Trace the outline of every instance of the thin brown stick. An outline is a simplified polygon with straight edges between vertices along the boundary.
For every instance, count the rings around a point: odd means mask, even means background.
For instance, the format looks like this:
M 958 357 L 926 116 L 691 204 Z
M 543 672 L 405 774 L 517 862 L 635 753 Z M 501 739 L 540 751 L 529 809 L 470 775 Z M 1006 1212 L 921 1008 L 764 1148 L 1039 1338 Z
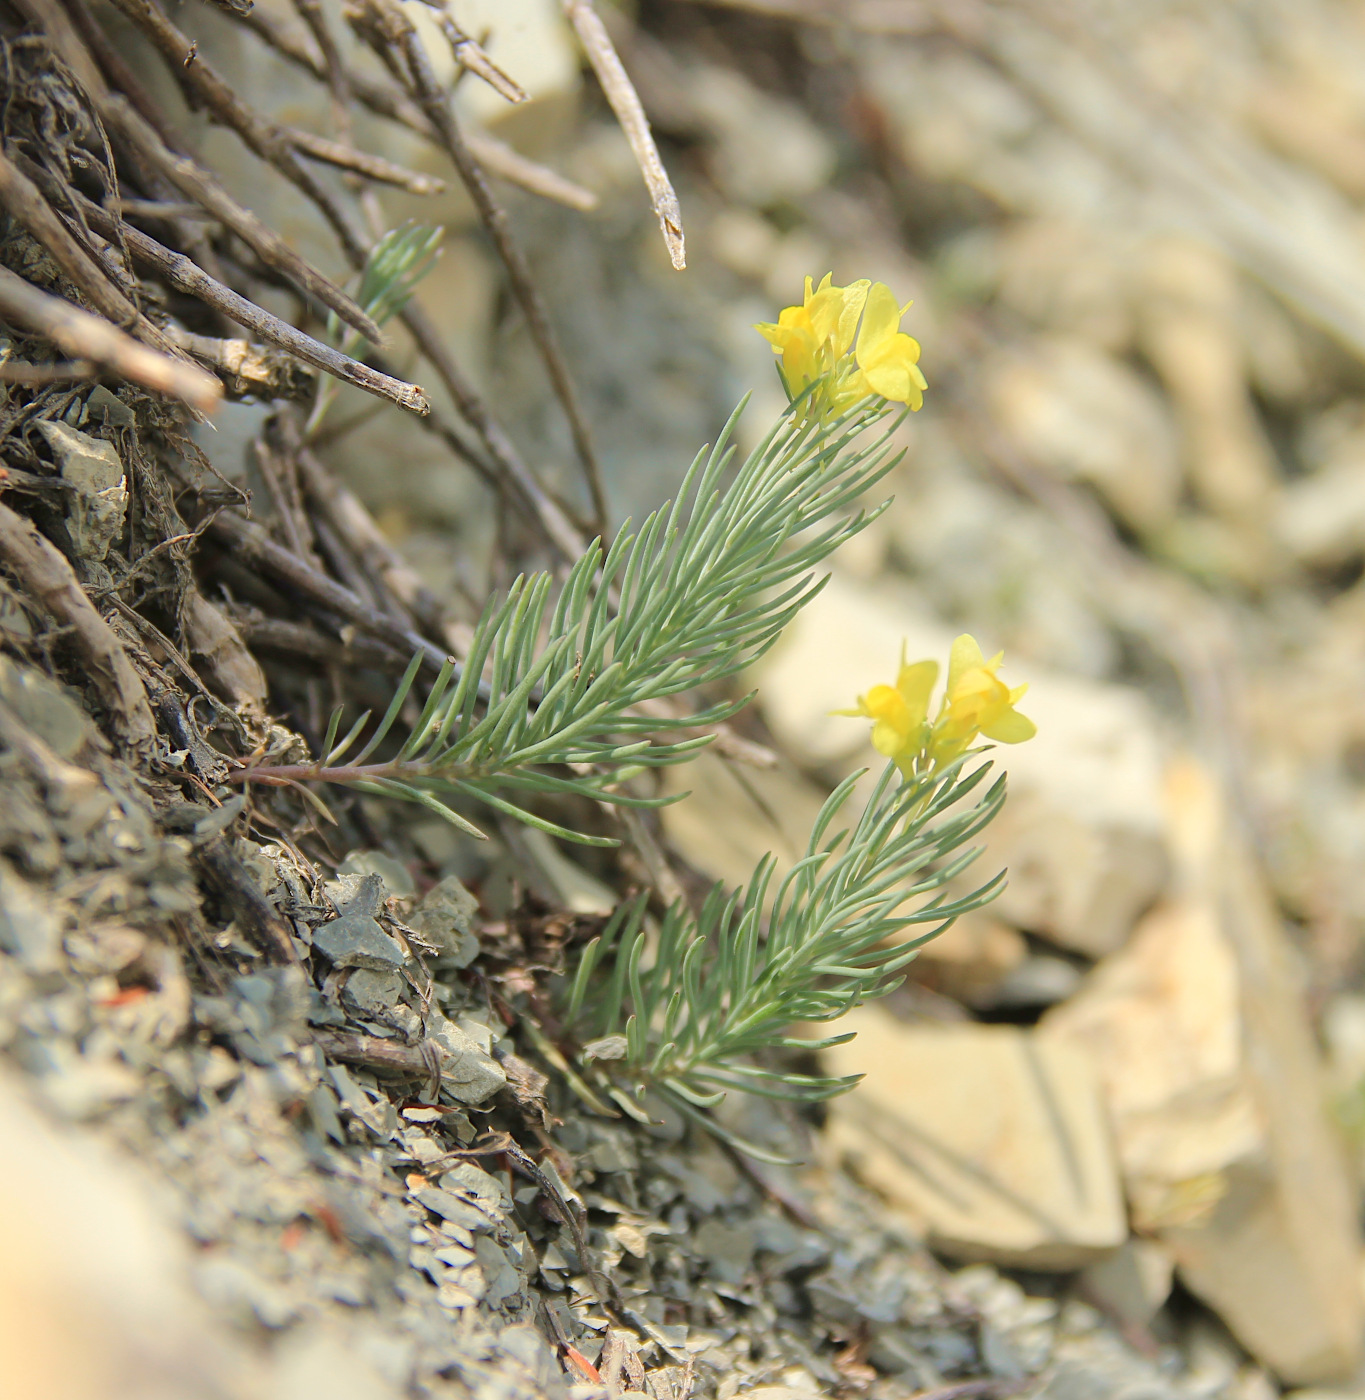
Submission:
M 222 511 L 215 516 L 208 527 L 208 532 L 231 547 L 235 555 L 285 582 L 320 606 L 352 623 L 370 635 L 389 643 L 409 655 L 419 651 L 431 669 L 439 671 L 448 657 L 444 651 L 413 630 L 383 617 L 350 590 L 332 580 L 283 547 L 275 543 L 261 527 L 229 511 Z
M 382 343 L 382 332 L 351 297 L 302 258 L 258 218 L 235 201 L 209 173 L 188 157 L 174 150 L 151 121 L 124 94 L 111 92 L 80 32 L 53 0 L 16 0 L 25 13 L 43 29 L 49 41 L 86 90 L 105 125 L 117 132 L 146 166 L 232 231 L 268 265 L 309 297 L 332 311 L 376 345 Z M 93 18 L 77 7 L 84 27 L 93 32 L 98 28 Z M 110 47 L 101 33 L 102 47 Z
M 305 363 L 414 413 L 425 414 L 431 409 L 422 388 L 380 372 L 316 340 L 259 307 L 203 271 L 190 259 L 173 251 L 133 226 L 124 226 L 125 241 L 134 259 L 160 273 L 171 285 L 227 315 L 232 320 L 286 350 Z M 116 220 L 105 210 L 87 201 L 82 207 L 91 225 L 103 232 L 111 230 Z
M 294 659 L 305 658 L 324 664 L 349 667 L 402 668 L 408 659 L 403 653 L 380 642 L 353 634 L 341 640 L 334 639 L 303 623 L 267 617 L 255 609 L 238 605 L 231 610 L 231 618 L 241 635 L 254 649 L 282 654 Z
M 288 454 L 277 452 L 275 443 L 269 440 L 269 435 L 257 438 L 252 442 L 257 464 L 283 528 L 287 543 L 292 552 L 315 569 L 320 568 L 307 515 L 304 509 L 296 470 Z
M 433 1071 L 420 1047 L 408 1047 L 376 1036 L 314 1029 L 312 1033 L 312 1041 L 331 1059 L 367 1068 L 376 1073 L 398 1077 L 429 1078 Z
M 14 218 L 43 246 L 66 276 L 98 312 L 123 329 L 134 332 L 137 337 L 172 358 L 182 358 L 164 334 L 147 320 L 119 287 L 114 284 L 96 259 L 84 248 L 49 204 L 38 186 L 4 154 L 0 152 L 0 201 Z
M 173 326 L 167 332 L 176 346 L 199 361 L 230 377 L 232 390 L 237 394 L 252 394 L 266 398 L 300 398 L 313 383 L 312 376 L 292 357 L 273 347 L 264 347 L 243 338 L 226 338 L 206 336 L 185 331 Z
M 190 203 L 122 197 L 109 198 L 107 207 L 124 216 L 140 217 L 166 221 L 185 219 L 204 221 L 212 218 L 199 205 Z
M 295 252 L 253 213 L 236 202 L 209 173 L 188 157 L 175 154 L 165 146 L 150 126 L 118 94 L 111 94 L 101 111 L 106 121 L 120 131 L 142 160 L 246 243 L 266 265 L 276 271 L 313 300 L 330 310 L 376 345 L 384 340 L 376 324 L 351 297 Z
M 187 36 L 174 25 L 156 0 L 112 0 L 118 9 L 154 44 L 192 105 L 203 106 L 215 120 L 233 130 L 260 159 L 274 167 L 315 205 L 331 225 L 350 260 L 364 263 L 366 240 L 343 207 L 298 156 L 287 135 L 277 124 L 262 117 L 245 104 L 210 62 L 194 50 L 193 62 L 187 62 L 193 46 Z M 369 327 L 358 327 L 373 343 L 383 343 L 373 322 Z
M 609 516 L 600 468 L 577 396 L 544 305 L 524 257 L 511 232 L 505 211 L 495 200 L 483 172 L 464 139 L 447 93 L 439 86 L 418 33 L 395 0 L 366 0 L 364 12 L 374 23 L 361 26 L 363 35 L 382 55 L 384 43 L 404 57 L 411 94 L 425 112 L 465 184 L 506 269 L 513 292 L 520 305 L 568 422 L 587 482 L 598 533 L 605 535 Z
M 551 169 L 531 160 L 497 138 L 476 129 L 470 129 L 465 134 L 466 142 L 472 154 L 488 173 L 531 192 L 582 212 L 588 212 L 598 207 L 599 200 L 596 194 Z
M 587 55 L 604 93 L 630 145 L 650 196 L 674 270 L 686 268 L 685 241 L 680 205 L 657 148 L 644 108 L 603 23 L 590 0 L 561 0 L 563 9 Z
M 437 22 L 449 44 L 456 63 L 485 82 L 512 105 L 524 103 L 529 99 L 525 90 L 493 61 L 481 46 L 460 29 L 449 12 L 445 0 L 427 0 L 428 5 L 437 11 Z
M 433 367 L 462 416 L 473 426 L 488 454 L 515 485 L 515 497 L 529 508 L 529 517 L 540 525 L 546 536 L 567 561 L 577 558 L 587 544 L 579 530 L 540 484 L 473 387 L 464 379 L 435 326 L 421 309 L 410 301 L 399 315 L 424 356 Z M 429 424 L 453 446 L 462 445 L 457 435 L 443 431 L 443 426 L 434 417 Z M 466 447 L 462 455 L 473 461 Z
M 579 211 L 591 211 L 600 203 L 593 192 L 519 153 L 502 141 L 483 132 L 471 129 L 464 134 L 472 154 L 489 174 Z M 404 95 L 350 68 L 342 69 L 346 87 L 356 101 L 378 115 L 411 129 L 439 146 L 439 140 L 420 108 Z M 239 18 L 263 41 L 296 66 L 321 79 L 329 77 L 326 60 L 310 50 L 305 42 L 271 14 L 259 9 Z
M 425 587 L 416 574 L 386 540 L 367 508 L 351 490 L 338 481 L 313 453 L 300 445 L 295 456 L 307 493 L 341 539 L 361 563 L 367 575 L 428 633 L 442 638 L 455 654 L 463 655 L 467 639 L 449 619 L 439 601 Z
M 6 269 L 0 269 L 0 317 L 19 327 L 46 338 L 66 354 L 80 360 L 89 360 L 150 390 L 180 400 L 199 413 L 211 414 L 218 408 L 224 390 L 217 379 L 194 364 L 169 357 L 138 342 L 104 319 L 82 310 L 63 299 L 41 291 Z
M 69 628 L 92 681 L 111 714 L 117 737 L 135 749 L 149 749 L 155 739 L 155 727 L 146 691 L 116 635 L 93 606 L 65 557 L 27 520 L 0 502 L 0 557 L 39 605 L 60 623 Z
M 415 195 L 428 196 L 443 193 L 447 185 L 438 178 L 417 172 L 339 142 L 329 140 L 298 128 L 283 128 L 290 143 L 301 153 L 311 158 L 363 176 L 368 179 L 402 188 Z
M 319 78 L 324 76 L 332 98 L 333 115 L 339 133 L 349 142 L 352 134 L 351 109 L 352 88 L 342 59 L 327 23 L 327 17 L 320 0 L 294 0 L 294 7 L 307 26 L 322 56 L 326 74 L 319 73 Z

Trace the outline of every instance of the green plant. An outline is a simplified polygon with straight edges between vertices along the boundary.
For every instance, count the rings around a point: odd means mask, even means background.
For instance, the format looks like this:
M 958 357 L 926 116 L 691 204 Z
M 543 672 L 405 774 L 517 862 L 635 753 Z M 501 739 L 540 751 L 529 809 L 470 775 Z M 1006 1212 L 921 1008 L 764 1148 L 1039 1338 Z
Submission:
M 716 446 L 695 458 L 677 497 L 634 529 L 628 522 L 608 549 L 594 541 L 557 589 L 548 573 L 521 578 L 486 606 L 462 664 L 447 660 L 406 734 L 397 725 L 417 682 L 422 658 L 415 657 L 377 726 L 362 714 L 343 737 L 336 712 L 316 763 L 243 767 L 237 781 L 341 784 L 430 806 L 476 836 L 482 833 L 450 803 L 467 798 L 559 837 L 604 846 L 615 842 L 565 828 L 535 809 L 536 798 L 574 797 L 640 807 L 665 801 L 630 785 L 641 772 L 686 761 L 746 699 L 718 698 L 689 713 L 669 702 L 725 680 L 759 657 L 824 583 L 811 570 L 873 518 L 856 504 L 893 466 L 891 401 L 919 406 L 918 344 L 898 329 L 901 313 L 887 288 L 865 282 L 835 288 L 828 277 L 763 332 L 779 354 L 792 403 L 727 484 L 738 408 Z M 577 1070 L 529 1019 L 526 1029 L 587 1100 L 646 1119 L 649 1092 L 695 1118 L 734 1088 L 792 1100 L 822 1100 L 856 1081 L 795 1073 L 760 1062 L 773 1052 L 820 1049 L 851 1038 L 792 1039 L 792 1022 L 830 1022 L 860 1001 L 888 993 L 917 949 L 960 914 L 993 898 L 1003 875 L 952 901 L 944 892 L 978 853 L 968 845 L 1004 801 L 1004 778 L 979 792 L 990 764 L 971 766 L 978 735 L 1019 743 L 1034 726 L 1013 708 L 1024 688 L 1007 689 L 972 637 L 955 642 L 939 711 L 929 718 L 938 664 L 902 661 L 896 685 L 873 686 L 851 712 L 874 720 L 873 744 L 891 760 L 857 821 L 835 830 L 860 775 L 845 780 L 824 804 L 804 858 L 776 885 L 773 859 L 762 861 L 744 890 L 713 889 L 698 914 L 676 901 L 655 931 L 646 921 L 645 895 L 621 907 L 560 987 L 559 1025 L 577 1049 Z M 397 244 L 380 284 L 399 296 L 422 263 L 416 237 Z M 864 447 L 857 440 L 877 425 L 885 429 Z M 895 941 L 916 925 L 929 929 L 910 941 Z
M 597 541 L 579 558 L 555 596 L 550 574 L 521 577 L 483 612 L 463 666 L 449 660 L 425 697 L 420 717 L 387 757 L 377 759 L 417 682 L 420 658 L 414 659 L 380 722 L 354 754 L 370 718 L 363 714 L 340 739 L 340 714 L 334 715 L 318 763 L 244 768 L 238 781 L 337 783 L 428 805 L 475 835 L 482 835 L 449 802 L 466 796 L 554 835 L 591 844 L 615 843 L 567 829 L 523 805 L 529 797 L 575 795 L 624 805 L 655 806 L 663 799 L 631 793 L 626 785 L 639 771 L 682 762 L 711 740 L 710 730 L 746 702 L 722 698 L 686 714 L 660 703 L 726 679 L 760 656 L 822 584 L 810 570 L 872 518 L 855 504 L 895 463 L 887 432 L 859 450 L 854 439 L 889 416 L 884 403 L 866 403 L 830 423 L 786 413 L 728 484 L 722 485 L 733 454 L 728 444 L 743 404 L 713 449 L 697 455 L 674 503 L 650 515 L 637 531 L 628 522 L 608 550 Z
M 947 902 L 942 892 L 979 853 L 965 846 L 997 813 L 1006 793 L 1002 776 L 972 803 L 963 802 L 984 780 L 989 764 L 963 772 L 966 755 L 933 776 L 902 783 L 893 764 L 887 766 L 861 816 L 846 830 L 833 830 L 862 774 L 851 775 L 829 796 L 818 818 L 804 856 L 782 879 L 765 918 L 775 862 L 765 857 L 747 887 L 730 895 L 717 884 L 695 917 L 682 901 L 670 907 L 653 939 L 645 929 L 643 897 L 619 909 L 602 935 L 587 945 L 561 1003 L 566 1024 L 584 1042 L 585 1069 L 625 1111 L 639 1117 L 641 1092 L 651 1089 L 687 1116 L 715 1105 L 730 1088 L 806 1102 L 828 1098 L 857 1082 L 764 1067 L 751 1058 L 775 1050 L 815 1051 L 851 1040 L 851 1033 L 818 1040 L 790 1038 L 785 1032 L 795 1022 L 830 1022 L 860 1002 L 890 992 L 919 948 L 959 915 L 992 899 L 1003 883 L 1003 873 L 963 897 Z M 889 942 L 916 925 L 932 925 L 927 932 L 906 942 Z

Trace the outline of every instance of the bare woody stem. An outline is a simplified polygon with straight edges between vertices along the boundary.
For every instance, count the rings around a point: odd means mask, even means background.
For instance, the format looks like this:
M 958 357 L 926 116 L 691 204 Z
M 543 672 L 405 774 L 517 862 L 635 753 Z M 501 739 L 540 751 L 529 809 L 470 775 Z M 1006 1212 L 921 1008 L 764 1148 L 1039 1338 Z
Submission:
M 382 763 L 373 764 L 328 766 L 304 763 L 296 764 L 244 766 L 229 773 L 222 781 L 231 784 L 258 782 L 275 787 L 305 782 L 323 782 L 340 784 L 357 783 L 372 779 L 405 780 L 430 776 L 430 765 L 416 762 Z

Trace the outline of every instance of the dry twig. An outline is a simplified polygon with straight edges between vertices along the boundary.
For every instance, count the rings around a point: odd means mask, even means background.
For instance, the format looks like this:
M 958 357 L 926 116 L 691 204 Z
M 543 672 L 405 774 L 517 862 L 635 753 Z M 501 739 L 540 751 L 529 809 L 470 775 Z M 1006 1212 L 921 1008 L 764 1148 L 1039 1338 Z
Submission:
M 212 414 L 222 399 L 222 386 L 216 378 L 190 362 L 172 358 L 142 344 L 103 319 L 82 310 L 63 299 L 44 293 L 10 271 L 0 268 L 0 315 L 11 324 L 46 338 L 68 356 L 90 361 L 150 390 L 181 400 L 198 413 Z
M 305 363 L 414 413 L 426 414 L 430 406 L 421 388 L 380 372 L 316 340 L 269 313 L 202 271 L 191 259 L 172 251 L 135 227 L 124 226 L 124 239 L 133 258 L 163 276 L 171 285 L 225 314 L 232 320 L 286 350 Z M 112 229 L 116 219 L 98 206 L 86 202 L 82 207 L 91 225 L 103 231 Z
M 605 27 L 590 0 L 561 0 L 563 9 L 587 55 L 607 99 L 628 141 L 642 174 L 674 268 L 682 271 L 686 267 L 685 242 L 680 205 L 655 143 L 645 111 Z
M 598 207 L 597 195 L 552 170 L 524 156 L 500 140 L 479 130 L 466 131 L 465 140 L 479 164 L 491 175 L 577 210 L 587 211 Z M 439 146 L 439 140 L 420 108 L 412 100 L 359 72 L 341 66 L 338 59 L 338 67 L 347 92 L 371 112 L 411 129 Z M 330 79 L 330 60 L 310 50 L 306 43 L 273 16 L 259 9 L 240 17 L 245 25 L 289 62 L 320 79 Z
M 61 624 L 68 627 L 104 704 L 109 708 L 118 737 L 136 751 L 150 748 L 155 738 L 155 728 L 146 691 L 116 635 L 92 605 L 66 558 L 27 520 L 0 502 L 0 557 L 33 599 Z
M 436 79 L 420 37 L 395 0 L 366 0 L 361 32 L 381 56 L 402 54 L 411 95 L 419 103 L 463 180 L 506 269 L 513 292 L 525 316 L 566 416 L 587 481 L 598 533 L 606 534 L 608 510 L 599 466 L 576 393 L 546 311 L 524 257 L 511 232 L 505 212 L 494 199 L 483 172 L 464 139 L 449 98 Z
M 482 47 L 459 28 L 447 8 L 448 0 L 424 0 L 428 7 L 436 11 L 438 25 L 450 45 L 456 63 L 484 81 L 509 103 L 516 105 L 528 101 L 528 96 L 524 89 L 492 60 Z
M 368 179 L 402 188 L 413 194 L 424 196 L 440 194 L 447 188 L 442 180 L 406 168 L 379 156 L 375 156 L 339 142 L 320 137 L 301 129 L 291 127 L 284 129 L 287 138 L 299 152 L 311 158 L 363 176 Z
M 332 193 L 299 158 L 287 133 L 275 123 L 263 118 L 243 102 L 208 60 L 195 51 L 194 62 L 186 63 L 192 42 L 174 25 L 155 0 L 113 0 L 119 10 L 151 40 L 193 105 L 205 107 L 215 120 L 234 131 L 258 157 L 276 169 L 310 199 L 329 222 L 351 261 L 364 263 L 366 241 Z M 357 326 L 374 344 L 383 343 L 377 327 L 372 322 L 367 326 Z
M 166 336 L 146 319 L 120 288 L 114 284 L 100 264 L 75 237 L 48 203 L 38 186 L 4 154 L 0 154 L 0 201 L 14 218 L 42 245 L 66 276 L 97 311 L 116 325 L 135 332 L 137 337 L 172 358 L 180 358 L 179 353 Z
M 111 92 L 82 34 L 53 0 L 15 0 L 28 17 L 45 32 L 46 38 L 85 90 L 106 126 L 117 132 L 153 177 L 159 176 L 233 232 L 269 266 L 314 301 L 331 310 L 374 344 L 382 344 L 382 333 L 350 296 L 310 265 L 252 213 L 236 202 L 208 172 L 188 157 L 172 149 L 168 135 L 145 94 L 132 101 L 136 86 L 119 93 Z M 95 21 L 76 0 L 74 7 L 84 33 L 99 36 L 101 64 L 115 53 Z
M 447 658 L 446 652 L 409 628 L 377 614 L 375 609 L 349 589 L 329 578 L 292 552 L 278 544 L 259 526 L 229 511 L 215 515 L 207 531 L 228 545 L 241 558 L 288 584 L 320 607 L 345 619 L 370 635 L 389 643 L 408 656 L 419 651 L 432 670 L 439 671 Z

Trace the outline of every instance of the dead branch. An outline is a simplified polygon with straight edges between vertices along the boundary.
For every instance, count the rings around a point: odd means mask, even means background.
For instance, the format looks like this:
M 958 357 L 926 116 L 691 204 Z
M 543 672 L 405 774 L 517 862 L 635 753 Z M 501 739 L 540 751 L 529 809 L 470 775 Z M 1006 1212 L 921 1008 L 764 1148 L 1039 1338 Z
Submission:
M 419 103 L 463 180 L 506 269 L 511 286 L 529 326 L 569 424 L 588 487 L 598 533 L 605 534 L 609 514 L 599 466 L 581 407 L 544 305 L 524 257 L 512 235 L 505 211 L 495 200 L 482 171 L 464 139 L 449 98 L 436 79 L 417 32 L 395 0 L 366 0 L 363 13 L 368 21 L 359 25 L 363 37 L 383 56 L 386 49 L 403 56 L 411 95 Z
M 314 1029 L 312 1035 L 314 1043 L 331 1059 L 367 1068 L 376 1073 L 402 1077 L 429 1078 L 433 1070 L 420 1047 L 408 1047 L 376 1036 Z
M 528 94 L 488 56 L 482 47 L 459 28 L 447 8 L 448 0 L 424 0 L 436 12 L 438 25 L 451 48 L 456 63 L 485 82 L 510 103 L 515 105 L 528 101 Z
M 305 396 L 314 381 L 294 359 L 274 348 L 263 347 L 242 338 L 223 338 L 198 335 L 172 326 L 167 333 L 178 348 L 231 379 L 234 394 L 253 394 L 267 398 L 296 399 Z
M 262 527 L 229 511 L 222 511 L 215 516 L 207 528 L 209 533 L 228 545 L 237 556 L 288 584 L 317 605 L 343 618 L 368 634 L 388 643 L 407 656 L 419 651 L 428 665 L 438 672 L 446 660 L 446 653 L 416 632 L 377 614 L 375 609 L 352 591 L 335 582 L 271 539 Z
M 482 399 L 460 372 L 444 341 L 424 311 L 411 302 L 399 313 L 422 353 L 434 369 L 465 420 L 471 424 L 491 458 L 514 485 L 513 499 L 519 502 L 567 561 L 581 554 L 586 543 L 580 531 L 545 490 L 515 448 Z M 433 415 L 427 424 L 467 461 L 482 466 L 456 433 Z
M 66 558 L 27 520 L 0 502 L 0 558 L 34 599 L 61 624 L 69 628 L 75 644 L 83 656 L 92 681 L 111 714 L 118 738 L 135 750 L 149 750 L 155 739 L 155 728 L 146 691 L 114 632 L 94 608 Z
M 104 123 L 122 138 L 154 175 L 158 175 L 237 235 L 263 262 L 320 305 L 331 310 L 374 344 L 382 344 L 382 333 L 353 299 L 295 252 L 252 213 L 236 202 L 208 172 L 188 157 L 173 150 L 159 123 L 140 110 L 141 104 L 152 110 L 145 96 L 137 107 L 126 94 L 111 92 L 81 33 L 54 0 L 15 0 L 28 17 L 44 31 L 49 42 L 85 89 Z M 93 18 L 76 5 L 85 32 L 99 33 L 102 48 L 112 51 Z
M 299 158 L 286 132 L 275 123 L 262 117 L 242 102 L 208 59 L 195 52 L 194 62 L 185 61 L 191 52 L 191 41 L 176 27 L 155 0 L 113 0 L 117 8 L 154 44 L 192 105 L 204 107 L 216 121 L 234 131 L 251 151 L 293 183 L 320 211 L 332 227 L 351 261 L 363 263 L 366 252 L 366 240 L 331 192 Z M 382 343 L 375 326 L 361 331 L 375 343 Z
M 470 151 L 489 174 L 582 212 L 595 209 L 599 201 L 594 193 L 524 156 L 496 138 L 477 130 L 464 132 Z M 355 70 L 341 67 L 346 90 L 372 112 L 415 131 L 439 146 L 439 140 L 420 108 L 407 97 Z M 304 40 L 263 10 L 255 10 L 240 17 L 243 23 L 291 63 L 323 80 L 329 77 L 328 61 L 310 49 Z
M 311 158 L 363 176 L 368 179 L 402 188 L 415 195 L 426 196 L 440 194 L 447 188 L 441 179 L 404 168 L 382 157 L 371 155 L 339 142 L 329 140 L 297 128 L 283 128 L 292 145 L 303 154 Z
M 401 669 L 408 659 L 404 653 L 380 642 L 353 634 L 338 640 L 300 622 L 268 617 L 254 608 L 237 605 L 231 610 L 231 619 L 244 640 L 255 650 L 272 652 L 295 661 L 304 658 L 326 665 L 338 665 L 351 668 Z
M 590 0 L 561 0 L 563 9 L 587 55 L 607 99 L 629 143 L 643 177 L 675 271 L 686 267 L 685 241 L 679 202 L 658 151 L 645 111 L 605 27 Z
M 600 204 L 596 194 L 548 168 L 524 156 L 497 138 L 476 129 L 465 132 L 466 142 L 472 154 L 488 173 L 531 192 L 582 212 L 592 211 Z
M 441 637 L 455 655 L 463 655 L 467 639 L 450 620 L 440 602 L 427 590 L 413 570 L 389 544 L 366 507 L 353 492 L 339 481 L 310 450 L 300 447 L 296 457 L 308 494 L 339 536 L 360 560 L 367 574 L 431 635 Z
M 65 382 L 83 381 L 97 377 L 101 368 L 91 360 L 76 360 L 49 364 L 31 364 L 6 361 L 0 364 L 0 383 L 14 384 L 36 387 Z
M 103 319 L 82 310 L 63 299 L 44 293 L 10 271 L 0 268 L 0 315 L 13 325 L 46 338 L 67 355 L 79 360 L 88 360 L 150 390 L 181 400 L 198 413 L 211 414 L 218 408 L 224 390 L 217 379 L 190 362 L 172 358 L 142 344 Z
M 39 187 L 4 154 L 0 154 L 0 200 L 16 220 L 43 246 L 61 270 L 96 311 L 164 354 L 177 359 L 181 357 L 168 338 L 148 321 L 122 291 L 114 284 L 96 259 L 77 240 L 47 201 Z
M 191 259 L 169 249 L 133 226 L 123 227 L 128 250 L 136 261 L 155 270 L 177 289 L 195 297 L 309 365 L 412 412 L 426 414 L 430 406 L 421 388 L 378 371 L 316 340 L 259 307 L 204 272 Z M 111 230 L 116 221 L 107 211 L 87 201 L 82 207 L 91 225 L 102 231 Z

